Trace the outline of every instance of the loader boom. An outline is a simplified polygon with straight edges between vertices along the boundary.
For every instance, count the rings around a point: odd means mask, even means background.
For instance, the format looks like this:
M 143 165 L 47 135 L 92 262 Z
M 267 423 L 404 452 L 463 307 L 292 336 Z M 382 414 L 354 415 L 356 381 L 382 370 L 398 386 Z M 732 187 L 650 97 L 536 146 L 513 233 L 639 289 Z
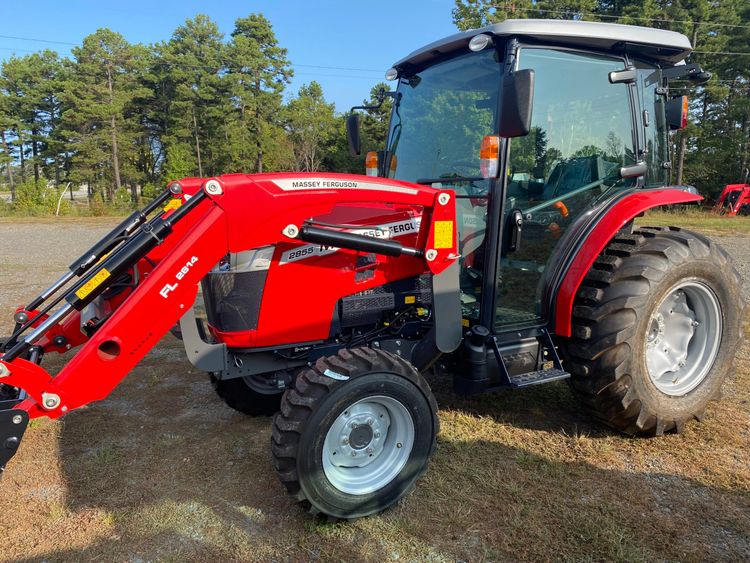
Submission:
M 88 272 L 54 301 L 65 303 L 48 317 L 25 310 L 30 331 L 23 339 L 15 338 L 0 360 L 0 383 L 23 390 L 25 398 L 13 406 L 12 413 L 0 414 L 0 438 L 6 449 L 0 451 L 0 467 L 14 454 L 28 419 L 43 416 L 55 418 L 88 403 L 105 398 L 193 305 L 199 282 L 227 253 L 280 244 L 295 244 L 302 241 L 335 243 L 343 253 L 382 253 L 393 267 L 439 274 L 456 260 L 455 207 L 452 192 L 403 182 L 346 175 L 272 174 L 250 176 L 237 174 L 208 179 L 187 179 L 180 182 L 187 200 L 178 209 L 160 213 L 150 221 L 139 219 L 141 226 L 116 244 L 106 244 L 111 253 L 105 258 L 89 265 Z M 38 364 L 40 340 L 52 345 L 47 333 L 57 331 L 67 315 L 75 315 L 103 293 L 121 274 L 144 260 L 154 266 L 54 377 Z M 377 206 L 413 206 L 422 210 L 416 249 L 397 242 L 348 233 L 332 228 L 305 226 L 308 218 L 329 213 L 335 205 L 362 204 Z M 321 287 L 321 300 L 341 298 L 334 287 L 330 295 Z M 360 284 L 363 291 L 381 281 L 376 279 Z

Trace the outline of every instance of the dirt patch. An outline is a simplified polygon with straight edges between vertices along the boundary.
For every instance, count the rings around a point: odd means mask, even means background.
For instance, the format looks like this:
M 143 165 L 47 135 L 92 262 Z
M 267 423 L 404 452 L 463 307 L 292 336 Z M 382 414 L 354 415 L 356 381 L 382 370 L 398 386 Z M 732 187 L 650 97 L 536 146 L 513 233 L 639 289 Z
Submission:
M 304 514 L 278 483 L 270 461 L 270 420 L 245 418 L 226 407 L 214 394 L 204 374 L 196 372 L 184 357 L 180 344 L 170 336 L 165 338 L 109 398 L 54 421 L 35 421 L 0 485 L 0 560 L 130 560 L 255 560 L 259 561 L 340 560 L 620 560 L 748 560 L 750 554 L 750 348 L 746 345 L 737 354 L 734 373 L 726 383 L 724 400 L 711 406 L 703 423 L 690 425 L 684 434 L 651 439 L 629 439 L 607 431 L 583 414 L 564 383 L 461 400 L 449 392 L 447 381 L 434 381 L 443 426 L 431 467 L 413 494 L 387 513 L 350 524 L 326 524 Z M 62 272 L 66 265 L 113 224 L 70 221 L 50 224 L 0 222 L 4 250 L 0 259 L 0 322 L 7 331 L 13 305 L 22 303 Z M 745 276 L 750 278 L 750 244 L 747 238 L 719 239 L 736 258 Z M 65 358 L 49 356 L 47 367 L 58 368 Z

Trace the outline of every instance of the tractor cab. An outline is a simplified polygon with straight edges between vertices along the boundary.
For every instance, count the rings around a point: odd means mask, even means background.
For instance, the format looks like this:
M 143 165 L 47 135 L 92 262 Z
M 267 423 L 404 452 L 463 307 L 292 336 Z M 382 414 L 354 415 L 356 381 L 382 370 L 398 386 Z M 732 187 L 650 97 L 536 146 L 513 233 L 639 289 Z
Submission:
M 667 132 L 682 123 L 688 109 L 684 99 L 669 99 L 667 77 L 705 78 L 705 73 L 683 61 L 692 48 L 685 37 L 673 32 L 600 23 L 539 20 L 509 20 L 480 29 L 455 35 L 418 50 L 395 64 L 386 76 L 397 81 L 386 149 L 370 156 L 372 174 L 454 190 L 457 197 L 463 319 L 465 326 L 483 325 L 498 333 L 548 325 L 552 321 L 555 289 L 567 255 L 574 251 L 592 216 L 617 197 L 633 190 L 664 186 L 668 181 Z
M 460 255 L 460 295 L 463 326 L 491 337 L 501 385 L 517 385 L 512 376 L 536 372 L 524 385 L 566 376 L 552 341 L 559 290 L 575 256 L 583 249 L 599 219 L 617 202 L 634 191 L 662 189 L 669 181 L 668 131 L 687 125 L 687 97 L 669 97 L 668 79 L 704 81 L 711 77 L 696 65 L 683 62 L 692 49 L 686 36 L 669 31 L 602 23 L 544 20 L 508 20 L 453 36 L 419 49 L 395 64 L 385 77 L 396 81 L 390 125 L 385 150 L 368 154 L 367 173 L 455 191 L 457 204 L 457 232 Z

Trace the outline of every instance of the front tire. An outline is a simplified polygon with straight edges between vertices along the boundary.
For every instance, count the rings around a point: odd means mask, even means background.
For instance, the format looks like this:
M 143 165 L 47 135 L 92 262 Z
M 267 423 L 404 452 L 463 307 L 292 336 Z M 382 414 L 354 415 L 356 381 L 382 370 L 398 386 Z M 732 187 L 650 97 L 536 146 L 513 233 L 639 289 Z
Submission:
M 681 432 L 687 420 L 701 419 L 709 401 L 718 397 L 740 339 L 744 305 L 740 293 L 742 279 L 723 249 L 704 236 L 672 227 L 664 228 L 643 227 L 630 234 L 617 236 L 597 259 L 582 283 L 574 303 L 572 337 L 562 347 L 574 391 L 593 414 L 608 425 L 627 434 L 659 435 L 667 431 Z
M 294 388 L 284 394 L 280 412 L 274 416 L 272 449 L 275 468 L 282 483 L 311 513 L 347 520 L 376 514 L 393 505 L 412 489 L 416 480 L 425 471 L 434 447 L 438 430 L 437 405 L 426 381 L 408 362 L 387 352 L 365 348 L 343 349 L 333 356 L 318 359 L 315 365 L 301 372 L 296 379 Z

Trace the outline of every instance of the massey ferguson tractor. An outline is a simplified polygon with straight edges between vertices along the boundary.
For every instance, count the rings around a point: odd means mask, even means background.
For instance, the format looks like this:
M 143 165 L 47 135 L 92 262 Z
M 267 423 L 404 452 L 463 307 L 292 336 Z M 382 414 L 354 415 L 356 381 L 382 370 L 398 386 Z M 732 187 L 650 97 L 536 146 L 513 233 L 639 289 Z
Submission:
M 669 96 L 670 79 L 703 81 L 711 75 L 684 61 L 692 49 L 687 37 L 670 31 L 599 23 L 531 20 L 507 21 L 433 42 L 396 63 L 386 77 L 396 82 L 390 128 L 383 150 L 366 155 L 367 176 L 320 173 L 238 174 L 173 181 L 155 201 L 132 215 L 77 260 L 57 282 L 14 314 L 15 328 L 3 344 L 0 371 L 0 467 L 17 451 L 30 418 L 61 416 L 92 401 L 103 400 L 178 321 L 189 361 L 209 375 L 217 394 L 231 407 L 250 415 L 273 415 L 273 461 L 282 484 L 311 511 L 343 520 L 375 514 L 398 502 L 426 469 L 438 432 L 437 404 L 426 379 L 449 375 L 459 393 L 472 394 L 567 379 L 585 408 L 608 426 L 627 434 L 661 435 L 702 417 L 709 401 L 718 397 L 742 332 L 741 279 L 725 252 L 711 240 L 683 229 L 638 227 L 633 220 L 650 208 L 701 200 L 692 188 L 669 185 L 668 130 L 686 126 L 687 100 Z M 73 354 L 54 375 L 40 366 L 44 355 L 54 352 Z M 350 148 L 360 152 L 358 116 L 353 113 L 348 122 Z M 200 286 L 205 304 L 205 320 L 192 310 Z

